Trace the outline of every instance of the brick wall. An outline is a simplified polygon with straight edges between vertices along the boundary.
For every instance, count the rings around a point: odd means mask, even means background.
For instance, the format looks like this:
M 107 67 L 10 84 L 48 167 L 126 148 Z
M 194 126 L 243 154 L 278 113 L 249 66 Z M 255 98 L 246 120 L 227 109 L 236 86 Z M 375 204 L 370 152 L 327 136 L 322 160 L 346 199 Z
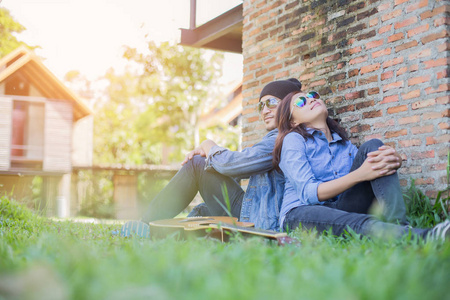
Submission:
M 301 80 L 305 90 L 316 90 L 321 94 L 335 117 L 339 118 L 349 133 L 353 142 L 358 145 L 371 138 L 378 138 L 397 149 L 405 159 L 400 174 L 402 186 L 409 185 L 411 178 L 430 196 L 434 196 L 436 191 L 447 187 L 446 169 L 450 138 L 449 123 L 450 111 L 449 74 L 449 48 L 450 1 L 427 0 L 353 1 L 310 0 L 290 1 L 244 0 L 243 56 L 244 60 L 243 98 L 243 147 L 248 146 L 258 141 L 266 133 L 256 111 L 259 93 L 263 85 L 273 80 L 295 77 Z

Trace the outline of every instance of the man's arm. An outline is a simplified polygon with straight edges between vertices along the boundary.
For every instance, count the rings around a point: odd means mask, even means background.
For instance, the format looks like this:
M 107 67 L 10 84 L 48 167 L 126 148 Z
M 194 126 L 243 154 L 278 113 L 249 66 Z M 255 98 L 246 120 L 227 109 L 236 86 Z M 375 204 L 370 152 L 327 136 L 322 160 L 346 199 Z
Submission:
M 234 151 L 218 146 L 212 146 L 208 154 L 206 169 L 213 169 L 222 174 L 233 177 L 245 178 L 255 174 L 269 171 L 273 168 L 272 161 L 272 154 L 278 132 L 278 130 L 272 130 L 258 143 L 241 151 Z

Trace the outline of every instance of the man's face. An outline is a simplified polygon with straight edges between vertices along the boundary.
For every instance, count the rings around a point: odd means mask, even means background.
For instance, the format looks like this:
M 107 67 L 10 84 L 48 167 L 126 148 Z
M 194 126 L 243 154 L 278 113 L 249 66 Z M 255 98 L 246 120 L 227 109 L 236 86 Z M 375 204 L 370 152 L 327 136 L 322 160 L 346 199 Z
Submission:
M 274 96 L 270 95 L 265 95 L 267 96 L 262 97 L 259 104 L 260 111 L 261 117 L 262 118 L 265 125 L 267 131 L 274 130 L 277 126 L 275 120 L 276 108 L 277 110 L 278 104 L 281 100 L 278 98 Z

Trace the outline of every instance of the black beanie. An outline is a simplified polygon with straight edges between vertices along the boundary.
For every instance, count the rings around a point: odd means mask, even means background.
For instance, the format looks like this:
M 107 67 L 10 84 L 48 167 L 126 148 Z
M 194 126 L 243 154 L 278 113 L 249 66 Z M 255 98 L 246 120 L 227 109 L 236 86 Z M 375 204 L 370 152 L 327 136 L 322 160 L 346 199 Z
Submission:
M 290 78 L 286 80 L 282 80 L 274 81 L 269 83 L 262 89 L 259 100 L 263 97 L 267 95 L 270 95 L 275 96 L 280 99 L 282 99 L 290 93 L 296 91 L 301 91 L 301 89 L 302 85 L 300 81 L 295 78 Z

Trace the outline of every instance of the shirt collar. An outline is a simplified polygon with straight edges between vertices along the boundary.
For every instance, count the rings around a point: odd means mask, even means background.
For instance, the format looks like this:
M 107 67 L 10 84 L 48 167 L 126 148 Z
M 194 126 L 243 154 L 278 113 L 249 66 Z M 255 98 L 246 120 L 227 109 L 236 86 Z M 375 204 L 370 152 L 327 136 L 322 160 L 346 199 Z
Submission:
M 329 143 L 332 143 L 342 141 L 342 139 L 339 135 L 339 134 L 333 131 L 331 132 L 333 140 Z M 307 133 L 308 133 L 312 135 L 316 132 L 321 133 L 321 134 L 323 133 L 319 130 L 311 128 L 306 128 Z

